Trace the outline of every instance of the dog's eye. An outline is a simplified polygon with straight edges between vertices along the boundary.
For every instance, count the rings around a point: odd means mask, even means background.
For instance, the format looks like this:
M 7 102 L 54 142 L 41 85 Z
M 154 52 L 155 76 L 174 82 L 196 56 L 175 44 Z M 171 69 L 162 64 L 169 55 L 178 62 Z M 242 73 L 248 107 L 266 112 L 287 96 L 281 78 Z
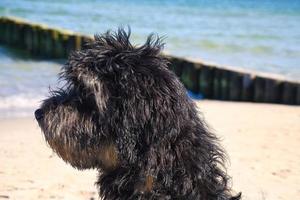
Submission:
M 62 104 L 66 102 L 66 98 L 61 96 L 59 96 L 56 100 L 57 105 L 58 104 Z
M 75 101 L 77 102 L 76 105 L 79 110 L 84 113 L 88 112 L 88 113 L 95 109 L 96 104 L 95 100 L 93 96 L 93 94 L 89 93 L 80 93 L 78 94 L 72 98 L 73 100 L 76 99 Z

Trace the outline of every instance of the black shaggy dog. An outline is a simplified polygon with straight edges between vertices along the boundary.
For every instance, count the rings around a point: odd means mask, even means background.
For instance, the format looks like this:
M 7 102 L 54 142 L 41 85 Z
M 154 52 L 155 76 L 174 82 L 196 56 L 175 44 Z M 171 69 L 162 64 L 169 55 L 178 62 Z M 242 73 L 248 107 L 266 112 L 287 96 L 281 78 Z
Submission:
M 132 45 L 129 41 L 130 32 L 120 29 L 116 32 L 108 32 L 102 35 L 96 35 L 95 40 L 87 44 L 85 49 L 71 54 L 61 73 L 61 77 L 66 81 L 66 85 L 57 91 L 52 91 L 51 97 L 45 100 L 40 109 L 34 112 L 48 144 L 62 159 L 78 169 L 84 169 L 95 168 L 99 170 L 99 178 L 97 182 L 99 189 L 100 197 L 106 200 L 170 200 L 233 200 L 240 199 L 240 195 L 233 196 L 227 183 L 228 179 L 224 169 L 224 151 L 220 148 L 216 136 L 207 129 L 204 121 L 200 119 L 194 104 L 188 97 L 184 87 L 173 72 L 168 69 L 168 62 L 160 53 L 163 45 L 158 37 L 149 36 L 144 45 L 137 47 Z

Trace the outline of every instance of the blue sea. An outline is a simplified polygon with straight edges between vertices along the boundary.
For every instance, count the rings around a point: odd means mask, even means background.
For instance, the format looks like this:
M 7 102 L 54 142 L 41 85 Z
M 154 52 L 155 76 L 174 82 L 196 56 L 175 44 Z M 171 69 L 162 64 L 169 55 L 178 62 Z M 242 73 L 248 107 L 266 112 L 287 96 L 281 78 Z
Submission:
M 132 30 L 132 41 L 137 44 L 142 44 L 149 33 L 156 33 L 165 38 L 165 51 L 169 54 L 200 60 L 221 65 L 231 66 L 248 70 L 262 72 L 278 74 L 289 79 L 300 80 L 300 0 L 197 0 L 135 0 L 131 1 L 121 0 L 111 1 L 89 0 L 0 0 L 0 16 L 17 16 L 35 22 L 47 24 L 50 26 L 63 28 L 90 35 L 104 32 L 109 29 L 115 30 L 120 26 L 130 25 Z M 46 61 L 33 59 L 19 54 L 12 50 L 0 45 L 0 117 L 31 115 L 33 110 L 46 95 L 49 87 L 54 87 L 57 80 L 57 74 L 62 64 L 55 61 Z

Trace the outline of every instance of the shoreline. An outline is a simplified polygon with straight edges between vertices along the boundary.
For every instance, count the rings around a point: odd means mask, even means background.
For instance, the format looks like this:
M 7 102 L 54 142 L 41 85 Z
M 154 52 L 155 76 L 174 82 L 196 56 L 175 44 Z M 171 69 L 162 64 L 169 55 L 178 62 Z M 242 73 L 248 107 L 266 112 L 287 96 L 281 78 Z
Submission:
M 300 173 L 298 169 L 300 164 L 300 152 L 298 148 L 300 144 L 300 119 L 300 106 L 235 102 L 213 101 L 196 101 L 199 110 L 211 129 L 221 140 L 221 144 L 226 150 L 229 157 L 228 168 L 228 173 L 232 178 L 233 190 L 237 192 L 241 191 L 245 200 L 263 200 L 267 199 L 278 200 L 285 200 L 296 199 L 300 194 Z M 0 198 L 19 199 L 98 199 L 97 189 L 95 185 L 97 178 L 97 170 L 78 171 L 62 161 L 47 145 L 39 128 L 33 116 L 14 118 L 0 119 L 1 138 L 0 143 Z

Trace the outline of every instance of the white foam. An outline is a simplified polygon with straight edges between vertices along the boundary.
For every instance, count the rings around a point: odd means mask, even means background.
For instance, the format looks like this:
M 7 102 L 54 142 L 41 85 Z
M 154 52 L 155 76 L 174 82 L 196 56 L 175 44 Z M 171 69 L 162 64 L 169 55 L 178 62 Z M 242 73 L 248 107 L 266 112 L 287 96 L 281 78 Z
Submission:
M 15 117 L 17 117 L 32 116 L 35 109 L 36 109 L 40 106 L 41 102 L 41 101 L 46 97 L 32 94 L 18 94 L 16 95 L 8 96 L 0 98 L 0 118 Z

